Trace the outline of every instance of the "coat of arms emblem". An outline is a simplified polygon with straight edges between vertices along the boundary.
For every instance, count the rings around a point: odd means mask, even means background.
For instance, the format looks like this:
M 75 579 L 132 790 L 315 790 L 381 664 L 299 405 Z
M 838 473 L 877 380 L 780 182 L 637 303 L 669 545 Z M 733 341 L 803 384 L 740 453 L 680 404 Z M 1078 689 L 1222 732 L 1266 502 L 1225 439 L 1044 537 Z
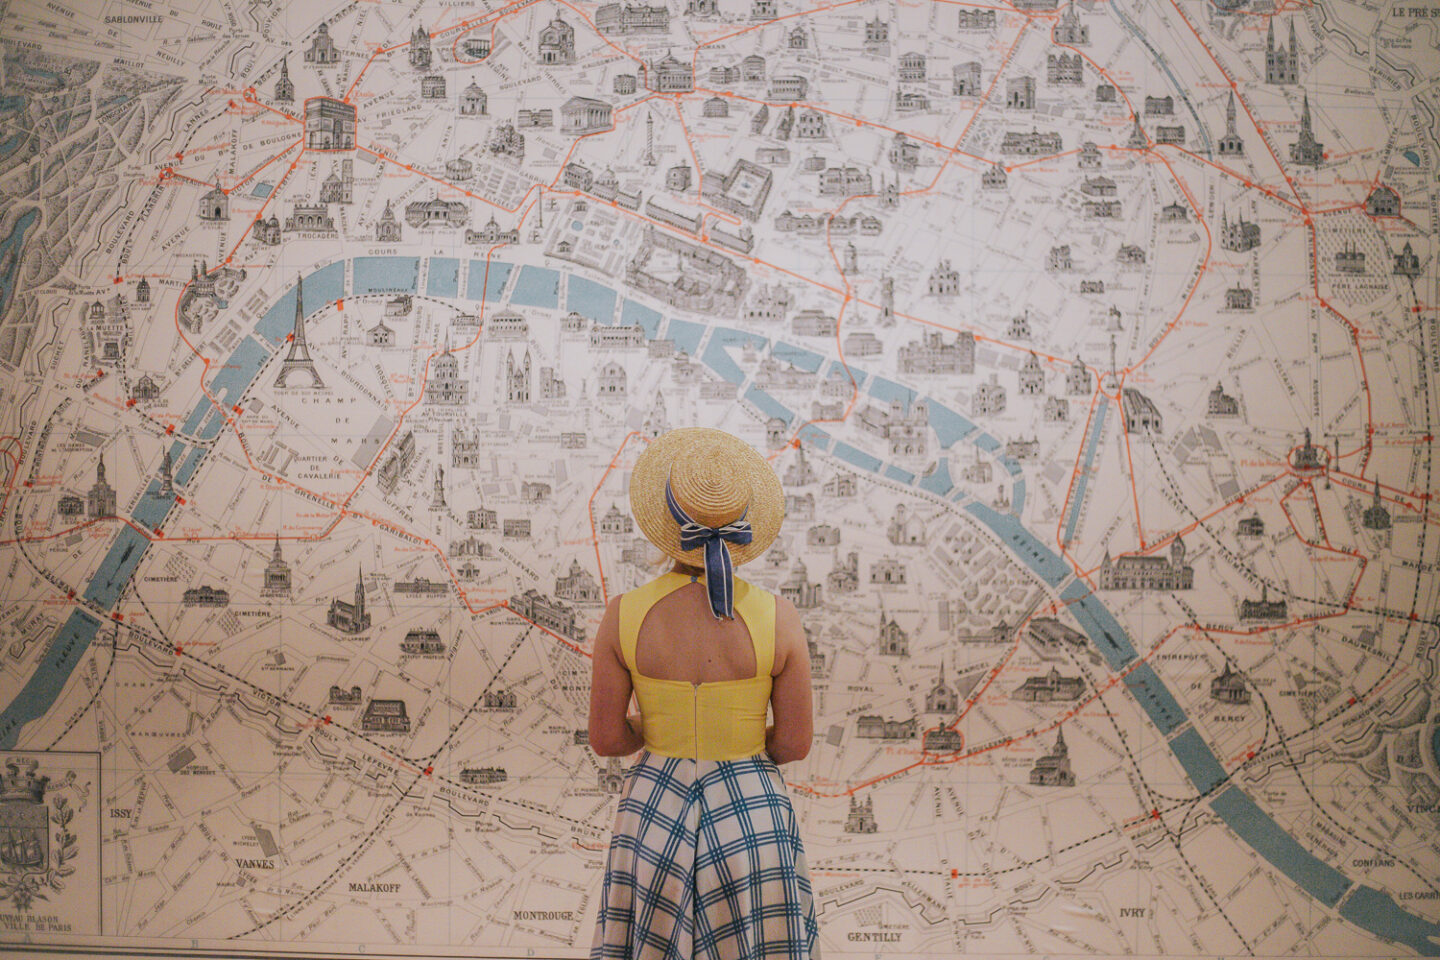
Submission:
M 16 910 L 26 911 L 34 900 L 49 900 L 49 892 L 64 889 L 66 877 L 74 872 L 74 867 L 66 865 L 77 853 L 77 837 L 68 829 L 75 813 L 65 796 L 56 795 L 48 806 L 44 799 L 51 778 L 37 775 L 39 762 L 33 759 L 22 761 L 12 759 L 5 762 L 6 773 L 0 777 L 0 905 L 13 901 Z

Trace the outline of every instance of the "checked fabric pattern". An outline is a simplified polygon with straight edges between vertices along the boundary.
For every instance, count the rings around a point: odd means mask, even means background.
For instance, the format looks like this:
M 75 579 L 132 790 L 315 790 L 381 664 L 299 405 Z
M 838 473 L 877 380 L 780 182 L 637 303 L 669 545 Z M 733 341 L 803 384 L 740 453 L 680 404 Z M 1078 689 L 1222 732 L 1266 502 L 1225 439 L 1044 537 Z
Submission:
M 817 930 L 809 875 L 794 813 L 777 766 L 763 755 L 737 760 L 711 761 L 666 757 L 644 751 L 628 774 L 612 839 L 591 960 L 818 960 Z

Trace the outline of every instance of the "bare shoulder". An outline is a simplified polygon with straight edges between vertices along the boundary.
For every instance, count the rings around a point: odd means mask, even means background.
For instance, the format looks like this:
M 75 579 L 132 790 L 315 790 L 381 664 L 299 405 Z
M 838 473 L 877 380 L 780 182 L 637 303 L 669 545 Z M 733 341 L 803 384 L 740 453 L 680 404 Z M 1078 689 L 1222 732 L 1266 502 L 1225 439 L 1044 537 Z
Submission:
M 791 600 L 776 593 L 775 598 L 775 666 L 777 674 L 795 657 L 808 657 L 808 651 L 805 641 L 804 628 L 798 611 Z
M 788 627 L 800 628 L 801 620 L 797 609 L 791 600 L 779 594 L 774 594 L 776 607 L 775 618 L 778 630 L 782 624 Z
M 617 594 L 609 599 L 595 634 L 595 651 L 612 650 L 619 654 L 619 624 L 621 599 L 625 594 Z

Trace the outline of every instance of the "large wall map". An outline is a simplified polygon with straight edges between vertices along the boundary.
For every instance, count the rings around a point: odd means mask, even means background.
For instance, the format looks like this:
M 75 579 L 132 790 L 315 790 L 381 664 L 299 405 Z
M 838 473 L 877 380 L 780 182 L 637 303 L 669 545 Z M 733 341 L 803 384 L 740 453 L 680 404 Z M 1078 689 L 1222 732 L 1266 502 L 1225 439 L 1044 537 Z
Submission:
M 664 7 L 563 0 L 284 3 L 273 0 L 10 0 L 0 21 L 0 944 L 133 951 L 576 957 L 587 952 L 622 768 L 585 744 L 590 639 L 605 601 L 659 571 L 626 510 L 627 471 L 650 438 L 675 425 L 719 425 L 763 448 L 786 483 L 788 516 L 779 542 L 743 574 L 795 601 L 809 633 L 818 706 L 814 750 L 785 772 L 804 823 L 826 955 L 1435 955 L 1440 952 L 1440 575 L 1440 343 L 1436 232 L 1440 186 L 1440 7 L 1431 0 L 932 0 L 672 0 Z

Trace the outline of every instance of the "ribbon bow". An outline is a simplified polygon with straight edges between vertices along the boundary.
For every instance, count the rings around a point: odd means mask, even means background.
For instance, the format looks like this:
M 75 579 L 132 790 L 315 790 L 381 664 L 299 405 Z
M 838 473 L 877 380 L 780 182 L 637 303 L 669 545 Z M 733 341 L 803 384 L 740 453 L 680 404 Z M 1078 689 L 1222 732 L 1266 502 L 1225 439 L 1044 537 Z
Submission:
M 667 480 L 665 491 L 667 507 L 680 528 L 680 544 L 682 550 L 690 550 L 703 545 L 705 553 L 706 586 L 711 609 L 716 619 L 733 617 L 733 564 L 727 543 L 748 544 L 752 539 L 752 528 L 744 513 L 739 519 L 718 527 L 707 527 L 692 519 L 678 503 Z

